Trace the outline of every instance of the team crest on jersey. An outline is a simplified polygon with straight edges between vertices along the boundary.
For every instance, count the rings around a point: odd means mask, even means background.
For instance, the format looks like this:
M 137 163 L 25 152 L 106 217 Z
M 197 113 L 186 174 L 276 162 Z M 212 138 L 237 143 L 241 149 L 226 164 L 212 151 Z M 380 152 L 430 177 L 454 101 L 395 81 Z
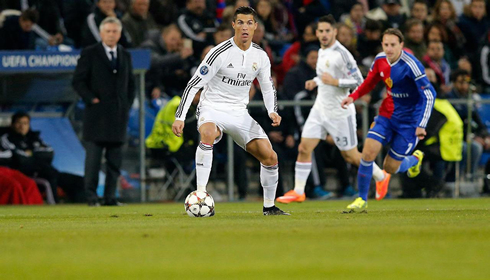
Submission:
M 330 66 L 329 60 L 326 60 L 326 64 L 325 64 L 327 68 Z
M 380 76 L 383 77 L 384 77 L 384 73 L 382 72 L 380 72 Z
M 202 66 L 200 69 L 200 74 L 202 75 L 206 75 L 209 71 L 208 67 L 206 66 Z
M 253 62 L 252 67 L 253 71 L 257 71 L 258 69 L 258 64 L 255 62 Z
M 393 82 L 391 78 L 389 76 L 389 78 L 385 80 L 386 85 L 390 88 L 392 88 L 393 84 Z

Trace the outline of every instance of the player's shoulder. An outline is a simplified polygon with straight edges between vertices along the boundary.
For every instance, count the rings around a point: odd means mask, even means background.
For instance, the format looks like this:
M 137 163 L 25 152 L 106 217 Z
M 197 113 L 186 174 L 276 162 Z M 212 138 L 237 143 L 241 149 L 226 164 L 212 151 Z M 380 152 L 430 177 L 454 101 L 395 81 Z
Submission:
M 265 53 L 265 50 L 261 47 L 259 47 L 261 46 L 255 43 L 253 41 L 251 47 L 255 50 L 259 52 L 261 52 Z
M 335 44 L 332 48 L 332 50 L 340 56 L 345 63 L 349 62 L 350 60 L 354 60 L 353 56 L 349 50 L 339 42 L 337 40 Z
M 418 76 L 422 75 L 422 70 L 424 69 L 420 61 L 411 54 L 404 51 L 403 50 L 400 58 L 400 62 L 401 61 L 406 64 L 409 69 L 416 75 L 414 76 Z
M 214 47 L 210 50 L 205 61 L 207 65 L 212 65 L 217 58 L 221 55 L 225 53 L 231 49 L 233 45 L 231 41 L 231 39 L 228 39 Z
M 380 59 L 386 58 L 386 54 L 385 52 L 381 52 L 377 54 L 374 60 L 375 61 L 379 60 Z

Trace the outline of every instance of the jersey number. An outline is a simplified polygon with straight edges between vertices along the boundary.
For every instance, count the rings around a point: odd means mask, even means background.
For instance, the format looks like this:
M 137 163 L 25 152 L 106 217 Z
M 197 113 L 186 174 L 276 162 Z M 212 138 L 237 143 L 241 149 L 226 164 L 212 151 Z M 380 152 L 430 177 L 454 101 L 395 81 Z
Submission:
M 409 143 L 408 148 L 405 153 L 406 154 L 408 154 L 411 150 L 413 146 L 413 143 Z
M 339 146 L 344 147 L 348 145 L 348 141 L 347 137 L 336 137 L 336 144 Z

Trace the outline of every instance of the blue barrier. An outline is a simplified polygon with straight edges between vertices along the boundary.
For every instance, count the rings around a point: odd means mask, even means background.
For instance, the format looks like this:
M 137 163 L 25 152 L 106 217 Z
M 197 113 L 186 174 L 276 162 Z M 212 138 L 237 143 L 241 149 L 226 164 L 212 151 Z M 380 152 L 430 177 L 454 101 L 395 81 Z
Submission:
M 0 73 L 23 73 L 56 72 L 73 72 L 77 64 L 80 54 L 80 50 L 67 52 L 39 51 L 10 51 L 0 52 Z M 134 49 L 129 51 L 131 54 L 134 70 L 148 70 L 150 66 L 150 51 L 146 49 Z

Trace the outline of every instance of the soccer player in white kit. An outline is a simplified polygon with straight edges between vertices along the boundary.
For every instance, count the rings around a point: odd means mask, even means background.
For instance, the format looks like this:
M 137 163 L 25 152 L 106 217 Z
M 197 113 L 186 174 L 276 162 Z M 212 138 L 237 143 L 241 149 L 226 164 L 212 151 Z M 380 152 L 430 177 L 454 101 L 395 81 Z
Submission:
M 267 54 L 256 44 L 252 42 L 253 34 L 257 27 L 257 13 L 252 7 L 240 7 L 235 11 L 232 24 L 235 33 L 233 37 L 219 44 L 209 52 L 201 63 L 185 89 L 179 106 L 175 115 L 176 119 L 172 126 L 173 133 L 180 137 L 182 133 L 186 114 L 196 93 L 203 88 L 197 110 L 198 129 L 202 138 L 196 151 L 196 164 L 197 190 L 205 191 L 208 182 L 212 164 L 213 154 L 213 144 L 217 143 L 222 137 L 223 133 L 227 133 L 241 147 L 258 159 L 261 164 L 260 179 L 264 192 L 263 215 L 289 215 L 275 206 L 274 202 L 278 180 L 278 159 L 266 134 L 259 124 L 250 116 L 247 109 L 250 88 L 255 78 L 259 81 L 263 95 L 264 102 L 273 126 L 280 126 L 281 118 L 277 112 L 277 98 L 271 75 L 271 66 Z
M 311 170 L 311 164 L 312 152 L 321 140 L 325 140 L 328 133 L 332 136 L 345 161 L 359 167 L 361 154 L 358 150 L 357 145 L 355 108 L 352 103 L 347 110 L 341 108 L 341 102 L 349 93 L 349 89 L 354 89 L 363 82 L 363 78 L 351 53 L 336 40 L 337 31 L 335 20 L 331 14 L 320 18 L 317 25 L 316 34 L 319 40 L 321 47 L 319 51 L 316 70 L 318 75 L 312 80 L 305 81 L 305 89 L 312 90 L 318 85 L 318 94 L 315 102 L 306 121 L 302 132 L 295 169 L 295 187 L 276 200 L 282 203 L 301 202 L 305 201 L 305 185 Z M 373 178 L 377 181 L 376 192 L 377 199 L 382 199 L 386 193 L 389 182 L 390 175 L 375 165 L 373 169 Z

